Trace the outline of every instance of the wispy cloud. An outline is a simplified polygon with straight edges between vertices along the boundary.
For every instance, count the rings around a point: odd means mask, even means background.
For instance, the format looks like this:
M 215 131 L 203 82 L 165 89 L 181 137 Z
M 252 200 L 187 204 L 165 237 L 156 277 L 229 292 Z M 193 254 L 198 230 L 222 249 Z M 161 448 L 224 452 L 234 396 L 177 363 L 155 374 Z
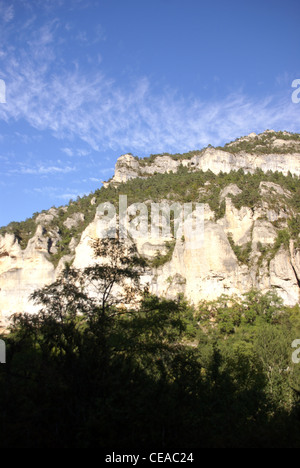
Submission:
M 71 192 L 62 193 L 56 196 L 57 199 L 68 201 L 71 200 L 76 200 L 78 196 L 79 197 L 82 197 L 86 194 L 84 193 L 79 193 L 75 191 L 69 191 Z
M 26 189 L 25 192 L 30 193 L 38 194 L 45 197 L 62 201 L 68 201 L 72 199 L 75 200 L 78 196 L 81 197 L 85 195 L 86 194 L 79 189 L 77 190 L 73 188 L 73 189 L 68 187 L 63 190 L 63 189 L 56 186 L 45 186 L 43 187 L 35 187 L 30 189 Z
M 39 175 L 55 174 L 60 173 L 67 173 L 72 172 L 76 170 L 75 167 L 65 166 L 66 167 L 51 166 L 47 166 L 41 165 L 34 167 L 26 167 L 22 165 L 19 166 L 21 167 L 15 168 L 10 170 L 11 173 L 27 174 L 34 175 L 34 174 Z
M 0 14 L 2 18 L 5 23 L 8 23 L 13 19 L 14 15 L 14 7 L 12 4 L 8 5 L 3 1 L 1 1 L 0 4 Z
M 73 149 L 68 147 L 65 147 L 60 150 L 68 156 L 70 156 L 70 157 L 74 155 L 74 151 Z
M 84 72 L 75 64 L 66 66 L 60 55 L 59 48 L 63 43 L 60 29 L 65 28 L 58 20 L 53 19 L 32 32 L 26 43 L 3 62 L 3 71 L 6 83 L 6 104 L 0 107 L 0 119 L 9 122 L 23 119 L 37 130 L 48 130 L 59 139 L 77 138 L 95 151 L 110 149 L 117 151 L 129 150 L 136 153 L 171 151 L 184 151 L 203 147 L 209 143 L 216 145 L 253 131 L 262 131 L 268 128 L 298 131 L 299 109 L 290 99 L 291 92 L 287 88 L 284 95 L 271 94 L 263 99 L 254 99 L 239 90 L 216 101 L 207 101 L 191 97 L 187 98 L 170 91 L 154 92 L 148 77 L 143 77 L 124 86 L 109 78 L 101 71 Z M 47 173 L 63 170 L 55 167 L 41 167 L 34 169 L 23 169 L 28 173 L 36 171 L 40 173 Z M 69 156 L 74 155 L 74 150 L 65 145 L 62 151 Z M 5 17 L 10 18 L 8 9 Z
M 76 149 L 68 147 L 63 147 L 65 148 L 61 148 L 61 151 L 70 157 L 77 156 L 82 157 L 87 156 L 89 155 L 91 151 L 87 149 L 80 148 L 76 148 Z

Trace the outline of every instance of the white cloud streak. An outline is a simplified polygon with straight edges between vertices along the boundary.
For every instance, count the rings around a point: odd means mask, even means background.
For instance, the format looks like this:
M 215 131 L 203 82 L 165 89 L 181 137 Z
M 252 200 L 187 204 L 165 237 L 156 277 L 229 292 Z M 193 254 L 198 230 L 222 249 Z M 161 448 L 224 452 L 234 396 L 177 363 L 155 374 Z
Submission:
M 13 19 L 14 15 L 14 8 L 12 4 L 11 5 L 7 5 L 4 1 L 1 1 L 0 4 L 0 14 L 4 22 L 4 23 L 8 23 Z
M 10 172 L 13 173 L 36 175 L 46 175 L 50 174 L 67 173 L 75 171 L 77 169 L 74 167 L 66 166 L 62 167 L 56 166 L 49 166 L 39 165 L 41 166 L 33 167 L 26 167 L 22 166 L 18 168 L 12 169 L 11 168 Z
M 9 122 L 17 121 L 22 118 L 37 130 L 50 130 L 54 136 L 60 139 L 77 138 L 95 150 L 131 151 L 137 153 L 164 152 L 162 151 L 178 152 L 201 148 L 209 143 L 216 145 L 254 131 L 258 132 L 270 128 L 294 131 L 299 131 L 298 127 L 300 107 L 292 103 L 290 90 L 283 96 L 270 95 L 261 100 L 251 98 L 239 91 L 214 102 L 182 97 L 173 92 L 154 93 L 148 78 L 143 78 L 125 88 L 105 76 L 102 72 L 82 73 L 78 67 L 57 69 L 56 62 L 58 52 L 54 44 L 54 38 L 59 42 L 58 32 L 59 24 L 54 20 L 43 26 L 32 34 L 23 50 L 6 57 L 3 71 L 6 83 L 6 104 L 0 106 L 0 119 Z M 69 150 L 65 147 L 64 151 L 67 155 Z M 40 167 L 40 171 L 48 169 Z M 5 17 L 9 18 L 8 10 Z

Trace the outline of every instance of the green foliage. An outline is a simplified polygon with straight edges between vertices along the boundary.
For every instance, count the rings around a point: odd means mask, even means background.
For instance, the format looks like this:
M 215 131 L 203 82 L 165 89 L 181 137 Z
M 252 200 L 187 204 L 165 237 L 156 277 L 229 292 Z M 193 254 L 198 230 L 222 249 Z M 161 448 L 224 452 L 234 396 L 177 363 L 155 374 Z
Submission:
M 291 238 L 295 239 L 299 236 L 300 230 L 300 214 L 297 214 L 296 216 L 288 220 L 288 225 L 291 237 Z
M 300 370 L 291 360 L 291 342 L 300 336 L 300 307 L 286 308 L 276 294 L 251 291 L 241 298 L 224 296 L 215 301 L 203 301 L 197 308 L 191 307 L 182 295 L 174 301 L 156 297 L 141 289 L 138 280 L 142 270 L 141 259 L 134 256 L 129 257 L 118 240 L 104 240 L 93 244 L 95 256 L 112 256 L 112 261 L 79 271 L 69 266 L 56 282 L 34 293 L 33 297 L 41 307 L 40 312 L 33 315 L 22 314 L 15 317 L 14 324 L 4 338 L 7 346 L 7 363 L 0 366 L 0 409 L 2 433 L 0 447 L 49 448 L 96 448 L 115 449 L 117 440 L 118 449 L 146 449 L 163 446 L 170 450 L 180 447 L 189 448 L 299 448 L 300 427 L 299 408 Z M 125 289 L 121 297 L 114 286 L 126 285 L 128 279 L 133 280 L 133 289 Z M 135 299 L 133 308 L 125 308 L 122 303 L 130 298 Z M 97 294 L 90 294 L 92 284 Z
M 28 243 L 28 240 L 34 235 L 36 228 L 35 217 L 36 219 L 37 214 L 34 214 L 32 218 L 29 218 L 22 222 L 11 222 L 5 227 L 0 228 L 0 235 L 3 235 L 7 233 L 12 233 L 14 234 L 22 249 L 25 249 Z
M 247 242 L 246 244 L 242 246 L 235 244 L 231 233 L 228 233 L 228 239 L 232 249 L 236 256 L 239 262 L 243 264 L 248 264 L 252 248 L 252 246 L 251 241 Z
M 233 197 L 233 201 L 235 206 L 239 209 L 244 206 L 249 207 L 253 209 L 258 203 L 261 198 L 259 190 L 260 177 L 252 177 L 250 178 L 246 177 L 242 177 L 243 181 L 242 192 L 239 194 Z M 241 181 L 240 184 L 241 186 Z
M 275 251 L 276 253 L 280 247 L 283 246 L 286 248 L 289 246 L 290 234 L 288 229 L 282 229 L 277 232 L 277 236 L 273 247 Z
M 151 266 L 157 268 L 161 266 L 170 261 L 171 261 L 176 242 L 176 238 L 171 241 L 166 241 L 165 244 L 167 251 L 164 255 L 160 251 L 156 251 L 158 252 L 153 260 L 148 262 Z
M 263 323 L 267 323 L 276 324 L 281 317 L 283 309 L 282 300 L 273 292 L 264 293 L 254 290 L 244 294 L 242 299 L 232 296 L 221 295 L 217 300 L 208 302 L 204 301 L 200 302 L 197 313 L 197 317 L 205 330 L 210 330 L 221 334 L 228 335 L 236 332 L 240 328 L 256 325 Z
M 227 144 L 223 147 L 219 147 L 217 148 L 232 153 L 238 153 L 244 151 L 251 154 L 272 154 L 276 153 L 283 154 L 288 154 L 297 151 L 299 147 L 295 145 L 300 142 L 300 134 L 295 133 L 287 134 L 281 131 L 277 132 L 273 132 L 275 131 L 261 134 L 249 139 L 249 140 L 237 138 L 236 140 Z M 272 144 L 274 138 L 291 142 L 284 147 L 278 146 Z
M 7 363 L 0 366 L 0 413 L 1 431 L 0 446 L 4 448 L 115 448 L 126 449 L 168 448 L 299 448 L 300 432 L 300 365 L 292 361 L 292 341 L 300 338 L 300 306 L 286 307 L 275 293 L 264 294 L 254 290 L 240 297 L 224 295 L 214 301 L 203 301 L 194 308 L 180 295 L 175 301 L 154 296 L 140 286 L 140 276 L 146 263 L 134 252 L 125 252 L 119 239 L 99 241 L 93 244 L 95 256 L 110 260 L 82 270 L 68 266 L 57 281 L 33 293 L 32 298 L 41 307 L 37 314 L 15 316 L 13 326 L 3 337 L 6 343 Z M 257 243 L 262 260 L 272 258 L 281 247 L 288 248 L 291 238 L 299 248 L 300 216 L 300 177 L 275 172 L 246 174 L 242 171 L 214 174 L 210 171 L 193 171 L 181 165 L 175 174 L 156 174 L 151 177 L 133 179 L 116 187 L 110 186 L 70 202 L 67 206 L 58 208 L 54 219 L 45 226 L 45 237 L 56 227 L 60 234 L 57 254 L 48 254 L 55 265 L 62 256 L 68 253 L 70 240 L 79 237 L 85 228 L 94 218 L 97 206 L 109 200 L 117 208 L 120 194 L 127 194 L 129 204 L 148 200 L 159 202 L 166 199 L 170 201 L 208 203 L 218 220 L 225 215 L 225 202 L 220 199 L 221 190 L 229 184 L 236 184 L 242 193 L 231 197 L 235 208 L 255 208 L 261 201 L 259 186 L 262 181 L 273 182 L 290 191 L 292 196 L 283 200 L 288 216 L 287 225 L 277 225 L 278 235 L 272 247 Z M 241 150 L 259 153 L 274 152 L 271 138 L 275 136 L 290 141 L 289 151 L 300 136 L 273 132 L 247 142 L 238 141 L 223 148 L 234 153 Z M 14 233 L 23 250 L 36 230 L 37 212 L 30 219 L 1 228 L 0 233 Z M 245 265 L 249 262 L 252 244 L 236 245 L 229 235 L 229 241 L 239 261 Z M 158 267 L 171 259 L 175 244 L 173 240 L 167 244 L 167 254 L 158 254 L 151 266 Z M 69 230 L 64 223 L 69 216 L 79 212 L 84 215 L 84 221 Z M 282 201 L 279 195 L 270 193 L 264 198 L 275 211 Z M 176 160 L 191 159 L 195 151 L 182 155 L 169 155 Z M 152 155 L 146 160 L 138 160 L 143 167 L 159 155 Z

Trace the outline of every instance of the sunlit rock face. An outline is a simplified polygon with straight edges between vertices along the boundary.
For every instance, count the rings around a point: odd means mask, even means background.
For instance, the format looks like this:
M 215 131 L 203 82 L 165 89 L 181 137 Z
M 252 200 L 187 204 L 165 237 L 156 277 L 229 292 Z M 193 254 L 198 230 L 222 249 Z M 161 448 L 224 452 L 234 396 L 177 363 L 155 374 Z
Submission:
M 55 268 L 48 258 L 48 251 L 49 247 L 47 239 L 43 238 L 42 233 L 42 227 L 38 226 L 35 234 L 29 241 L 26 249 L 22 250 L 15 237 L 9 234 L 0 237 L 0 309 L 2 322 L 6 322 L 9 316 L 15 313 L 24 312 L 33 312 L 37 311 L 37 307 L 29 298 L 34 291 L 55 280 Z
M 271 131 L 267 131 L 259 135 L 253 133 L 234 142 L 226 145 L 226 150 L 209 147 L 200 152 L 196 152 L 185 159 L 175 159 L 168 155 L 159 155 L 148 161 L 142 160 L 129 154 L 122 155 L 118 159 L 115 166 L 115 172 L 113 178 L 104 184 L 118 184 L 129 180 L 136 177 L 147 177 L 156 173 L 176 172 L 181 164 L 186 167 L 192 170 L 196 170 L 211 171 L 216 174 L 223 172 L 237 171 L 241 169 L 246 172 L 253 173 L 256 169 L 260 169 L 264 172 L 270 171 L 274 172 L 278 171 L 286 175 L 290 172 L 291 174 L 300 175 L 300 140 L 293 140 L 277 138 L 275 132 Z M 253 145 L 254 141 L 256 145 L 253 151 L 247 153 L 247 146 L 243 149 L 236 151 L 236 145 L 243 143 L 249 143 Z M 294 137 L 287 132 L 283 132 L 283 136 Z M 267 149 L 266 153 L 260 151 L 262 147 Z M 268 137 L 268 143 L 264 142 L 267 135 Z
M 235 184 L 228 184 L 220 193 L 219 198 L 225 205 L 224 211 L 218 219 L 207 203 L 203 207 L 203 236 L 200 243 L 193 245 L 187 234 L 174 235 L 164 238 L 154 235 L 138 236 L 129 242 L 135 242 L 139 254 L 149 262 L 141 280 L 143 285 L 147 285 L 152 293 L 174 299 L 180 292 L 190 301 L 195 304 L 202 300 L 212 300 L 223 294 L 232 295 L 241 295 L 254 288 L 264 292 L 275 290 L 287 306 L 299 303 L 300 267 L 300 253 L 292 240 L 288 246 L 283 246 L 270 257 L 264 253 L 272 251 L 279 229 L 285 227 L 294 214 L 290 211 L 288 202 L 293 194 L 274 182 L 262 181 L 259 187 L 259 202 L 254 209 L 244 206 L 237 208 L 232 198 L 241 192 Z M 24 312 L 36 313 L 37 307 L 29 298 L 34 291 L 54 281 L 62 271 L 66 261 L 78 268 L 83 268 L 96 262 L 90 242 L 99 238 L 101 230 L 99 212 L 83 231 L 79 239 L 71 238 L 69 245 L 70 254 L 60 259 L 58 264 L 52 261 L 59 247 L 61 232 L 54 226 L 59 211 L 52 209 L 36 217 L 36 229 L 25 248 L 21 248 L 17 236 L 10 234 L 0 235 L 0 316 L 3 324 L 13 313 Z M 129 154 L 121 156 L 116 163 L 115 175 L 105 186 L 122 183 L 136 177 L 150 177 L 154 173 L 176 172 L 181 163 L 192 171 L 202 170 L 216 173 L 242 169 L 247 172 L 252 172 L 257 168 L 267 171 L 276 171 L 300 175 L 300 151 L 289 154 L 272 153 L 264 154 L 249 154 L 244 151 L 231 153 L 230 146 L 225 150 L 209 148 L 186 159 L 178 160 L 166 155 L 158 156 L 149 164 Z M 82 213 L 73 213 L 63 224 L 69 229 L 74 228 L 85 219 Z M 159 252 L 163 257 L 168 251 L 166 241 L 172 242 L 172 250 L 166 262 L 155 266 L 153 262 Z M 238 258 L 237 249 L 250 248 L 248 262 L 243 262 Z M 271 143 L 278 148 L 285 148 L 287 141 L 273 138 Z M 246 141 L 251 141 L 257 137 L 251 133 Z M 199 192 L 206 187 L 199 187 Z

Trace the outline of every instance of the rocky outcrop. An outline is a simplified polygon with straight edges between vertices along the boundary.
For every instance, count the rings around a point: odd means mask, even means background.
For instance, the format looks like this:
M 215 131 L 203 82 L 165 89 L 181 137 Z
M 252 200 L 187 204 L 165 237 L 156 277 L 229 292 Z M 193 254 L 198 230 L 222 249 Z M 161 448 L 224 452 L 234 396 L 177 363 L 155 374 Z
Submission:
M 65 220 L 63 224 L 69 229 L 76 226 L 80 223 L 84 221 L 84 217 L 83 213 L 75 213 L 73 214 Z
M 240 295 L 254 288 L 264 292 L 275 289 L 286 305 L 299 304 L 300 278 L 300 251 L 292 240 L 288 247 L 282 245 L 277 251 L 274 246 L 279 230 L 287 226 L 287 222 L 294 214 L 288 202 L 293 194 L 274 182 L 262 181 L 259 187 L 260 200 L 253 210 L 245 206 L 237 208 L 232 197 L 240 195 L 241 189 L 234 184 L 229 184 L 220 193 L 220 202 L 225 202 L 225 212 L 217 219 L 207 203 L 203 207 L 203 237 L 200 243 L 194 245 L 189 235 L 179 229 L 180 235 L 172 233 L 169 237 L 142 236 L 134 239 L 139 254 L 148 261 L 148 265 L 141 279 L 143 284 L 148 286 L 151 292 L 169 298 L 175 298 L 179 292 L 196 305 L 200 300 L 211 300 L 223 294 Z M 52 209 L 37 216 L 35 233 L 23 250 L 16 236 L 8 233 L 0 237 L 0 312 L 2 320 L 6 321 L 11 314 L 18 312 L 36 312 L 36 307 L 28 298 L 33 291 L 54 281 L 63 269 L 65 262 L 72 262 L 76 268 L 83 268 L 95 262 L 90 242 L 98 238 L 101 230 L 99 215 L 97 211 L 94 219 L 83 231 L 79 240 L 70 239 L 70 254 L 63 257 L 55 267 L 51 259 L 57 251 L 61 235 L 54 226 L 58 210 Z M 128 153 L 117 160 L 115 176 L 107 183 L 118 184 L 135 177 L 148 177 L 155 173 L 176 172 L 180 164 L 188 166 L 190 170 L 210 170 L 216 173 L 241 169 L 252 172 L 258 167 L 265 171 L 278 171 L 300 175 L 300 152 L 288 155 L 279 153 L 269 154 L 231 153 L 226 150 L 208 148 L 201 153 L 180 161 L 166 155 L 156 157 L 151 164 L 143 163 Z M 84 222 L 83 213 L 74 213 L 65 220 L 65 226 L 70 229 Z M 166 241 L 172 242 L 172 252 L 165 262 L 155 263 L 157 252 L 163 257 L 168 251 Z M 244 247 L 249 250 L 248 259 L 242 261 L 238 254 Z M 207 191 L 209 182 L 199 188 L 199 194 Z M 254 133 L 248 140 L 256 138 Z M 277 140 L 276 145 L 282 147 Z
M 186 297 L 195 304 L 202 299 L 209 300 L 217 297 L 222 294 L 244 292 L 247 288 L 248 281 L 245 281 L 243 267 L 239 266 L 238 261 L 231 247 L 226 234 L 221 226 L 211 221 L 205 221 L 204 226 L 204 238 L 202 246 L 195 248 L 177 238 L 172 260 L 158 269 L 153 276 L 151 284 L 151 288 L 154 293 L 168 297 L 174 297 L 178 292 L 183 292 Z
M 38 226 L 37 230 L 33 238 L 30 240 L 26 249 L 22 250 L 15 236 L 8 234 L 0 238 L 0 300 L 1 322 L 5 324 L 10 315 L 21 312 L 34 312 L 38 309 L 28 298 L 34 291 L 55 280 L 55 269 L 53 265 L 47 258 L 49 254 L 47 240 L 42 234 L 42 227 Z
M 188 168 L 192 171 L 196 170 L 211 171 L 216 174 L 223 172 L 237 171 L 241 169 L 246 172 L 253 173 L 256 169 L 260 169 L 264 172 L 270 171 L 274 172 L 278 171 L 286 175 L 290 172 L 291 174 L 300 175 L 300 140 L 293 141 L 292 148 L 290 140 L 279 139 L 274 136 L 270 141 L 267 152 L 262 154 L 243 150 L 230 152 L 230 149 L 235 147 L 233 143 L 225 146 L 227 150 L 209 147 L 202 151 L 198 152 L 188 158 L 174 158 L 170 155 L 158 155 L 149 161 L 142 160 L 129 154 L 122 155 L 118 159 L 115 166 L 115 172 L 113 178 L 109 181 L 104 183 L 105 188 L 110 184 L 116 185 L 136 177 L 148 177 L 156 173 L 176 172 L 181 165 Z M 265 135 L 273 131 L 268 131 L 260 135 L 251 134 L 247 137 L 239 139 L 239 143 L 257 138 L 263 139 Z M 266 149 L 266 144 L 257 144 L 257 150 Z M 291 150 L 287 155 L 285 150 L 291 147 Z M 286 135 L 291 135 L 285 132 Z
M 300 272 L 300 253 L 294 250 L 292 255 L 288 249 L 281 248 L 277 254 L 270 260 L 261 263 L 261 254 L 258 250 L 258 243 L 271 248 L 277 236 L 277 231 L 272 222 L 268 220 L 268 212 L 264 211 L 265 219 L 261 219 L 263 210 L 261 206 L 253 211 L 243 206 L 239 211 L 233 205 L 231 199 L 227 197 L 225 215 L 221 220 L 214 221 L 214 214 L 206 205 L 204 212 L 204 234 L 203 241 L 196 249 L 189 243 L 188 239 L 178 235 L 175 240 L 175 246 L 170 261 L 156 268 L 148 268 L 141 281 L 149 286 L 150 291 L 161 296 L 172 298 L 181 292 L 193 303 L 203 300 L 213 299 L 222 294 L 233 294 L 240 295 L 254 288 L 260 289 L 265 292 L 275 288 L 278 293 L 287 305 L 293 305 L 299 302 L 299 284 L 296 272 Z M 83 234 L 80 242 L 76 249 L 74 263 L 75 267 L 85 267 L 93 261 L 90 240 L 97 238 L 98 226 L 98 221 L 96 217 L 94 222 L 90 224 Z M 172 238 L 136 238 L 136 244 L 140 255 L 149 260 L 153 260 L 158 251 L 163 255 L 166 242 Z M 238 259 L 229 240 L 228 233 L 232 235 L 235 244 L 242 246 L 250 241 L 252 249 L 248 264 L 242 264 Z M 277 186 L 278 192 L 281 192 L 281 187 Z
M 53 221 L 53 209 L 49 212 L 43 213 L 37 217 L 37 222 L 43 222 L 43 224 L 37 224 L 35 234 L 29 240 L 25 249 L 22 249 L 16 236 L 8 233 L 0 237 L 0 326 L 7 323 L 8 318 L 13 314 L 22 312 L 35 313 L 39 307 L 30 300 L 30 295 L 35 291 L 56 280 L 67 262 L 71 263 L 74 258 L 73 254 L 63 256 L 55 267 L 51 260 L 52 255 L 57 253 L 57 245 L 61 239 L 58 228 L 53 227 L 50 229 L 45 227 L 48 223 Z M 76 243 L 73 238 L 70 243 L 74 245 L 71 251 L 75 250 Z
M 290 249 L 281 248 L 271 260 L 261 261 L 261 254 L 258 248 L 258 244 L 269 247 L 273 245 L 277 235 L 277 230 L 271 222 L 275 217 L 273 210 L 269 211 L 263 200 L 254 212 L 245 206 L 238 210 L 234 205 L 230 196 L 225 196 L 226 204 L 225 215 L 220 219 L 214 221 L 214 214 L 206 204 L 204 208 L 204 231 L 203 242 L 195 248 L 186 237 L 179 235 L 174 239 L 175 243 L 173 253 L 169 261 L 157 267 L 148 266 L 142 279 L 142 284 L 148 285 L 151 292 L 173 299 L 179 293 L 183 293 L 191 302 L 196 303 L 201 300 L 211 300 L 223 294 L 233 294 L 240 295 L 253 288 L 259 289 L 265 292 L 274 288 L 288 306 L 299 302 L 300 267 L 300 253 L 291 245 Z M 83 268 L 95 262 L 90 242 L 99 237 L 99 219 L 97 213 L 94 220 L 83 232 L 81 238 L 72 255 L 62 258 L 55 269 L 50 260 L 48 237 L 44 235 L 42 226 L 38 225 L 35 235 L 29 242 L 25 250 L 22 250 L 15 237 L 9 233 L 0 239 L 0 307 L 3 320 L 16 312 L 34 312 L 37 308 L 27 299 L 34 290 L 54 281 L 62 270 L 65 261 L 73 262 L 75 268 Z M 173 238 L 141 238 L 135 240 L 138 252 L 151 263 L 158 253 L 164 254 L 166 250 L 166 242 Z M 252 248 L 248 264 L 241 264 L 229 240 L 229 234 L 235 245 L 243 246 L 250 241 Z M 232 194 L 232 187 L 228 186 L 221 196 Z M 282 188 L 273 183 L 272 188 L 282 194 Z

